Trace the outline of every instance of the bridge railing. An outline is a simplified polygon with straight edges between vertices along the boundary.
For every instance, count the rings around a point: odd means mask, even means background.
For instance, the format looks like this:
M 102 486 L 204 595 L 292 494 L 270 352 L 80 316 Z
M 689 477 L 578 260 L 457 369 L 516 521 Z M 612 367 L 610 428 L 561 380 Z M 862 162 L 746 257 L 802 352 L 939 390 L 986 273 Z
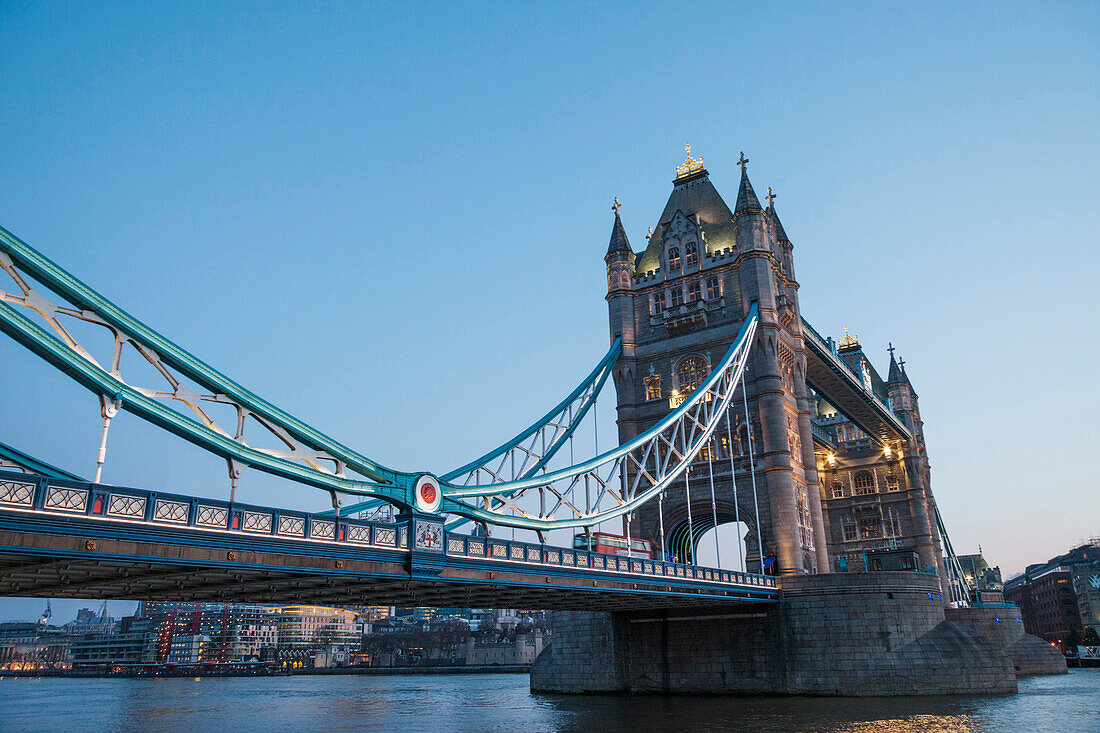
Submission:
M 0 509 L 83 517 L 129 523 L 222 532 L 257 538 L 266 537 L 349 546 L 384 548 L 407 552 L 411 549 L 408 525 L 403 522 L 376 522 L 173 494 L 59 479 L 37 475 L 0 471 Z M 582 571 L 609 572 L 658 577 L 673 583 L 702 582 L 775 589 L 775 578 L 758 574 L 622 556 L 443 531 L 441 551 L 449 557 L 551 566 Z

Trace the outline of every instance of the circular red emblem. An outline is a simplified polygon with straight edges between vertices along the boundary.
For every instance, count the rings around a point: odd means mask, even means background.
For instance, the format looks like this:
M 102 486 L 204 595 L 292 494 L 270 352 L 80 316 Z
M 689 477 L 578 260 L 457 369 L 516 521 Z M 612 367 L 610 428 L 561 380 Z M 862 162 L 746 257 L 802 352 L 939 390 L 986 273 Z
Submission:
M 420 491 L 421 498 L 424 503 L 428 505 L 434 504 L 437 494 L 437 490 L 435 485 L 431 483 L 426 483 L 421 486 Z

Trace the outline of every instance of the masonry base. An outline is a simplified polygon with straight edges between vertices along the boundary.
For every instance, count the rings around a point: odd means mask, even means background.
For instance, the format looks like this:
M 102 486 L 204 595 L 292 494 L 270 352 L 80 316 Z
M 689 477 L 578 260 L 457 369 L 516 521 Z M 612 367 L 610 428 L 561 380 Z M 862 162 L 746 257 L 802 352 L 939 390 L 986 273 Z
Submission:
M 1007 649 L 1019 640 L 1001 645 L 967 618 L 945 618 L 937 577 L 916 573 L 882 572 L 794 576 L 780 579 L 782 594 L 779 604 L 646 612 L 556 612 L 553 617 L 553 641 L 532 666 L 531 686 L 534 691 L 575 693 L 640 692 L 739 694 L 801 694 L 842 696 L 1011 693 L 1017 690 L 1015 660 Z

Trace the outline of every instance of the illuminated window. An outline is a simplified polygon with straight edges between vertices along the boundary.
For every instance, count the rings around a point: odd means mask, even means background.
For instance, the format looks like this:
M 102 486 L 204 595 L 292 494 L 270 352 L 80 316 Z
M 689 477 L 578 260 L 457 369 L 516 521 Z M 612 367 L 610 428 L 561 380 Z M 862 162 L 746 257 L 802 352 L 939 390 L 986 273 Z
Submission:
M 701 299 L 700 288 L 700 284 L 698 281 L 694 281 L 688 285 L 688 291 L 687 302 L 690 303 L 697 301 Z
M 838 482 L 834 482 L 832 488 L 831 494 L 833 499 L 839 498 L 843 498 L 845 495 L 845 489 L 842 483 Z
M 731 450 L 730 442 L 728 437 L 724 436 L 719 438 L 718 455 L 723 458 L 728 458 L 732 455 Z
M 894 474 L 889 474 L 886 478 L 886 485 L 888 491 L 896 491 L 900 488 L 898 475 Z
M 685 393 L 693 391 L 703 382 L 707 374 L 707 362 L 702 356 L 688 356 L 681 360 L 677 368 L 678 391 Z
M 859 525 L 860 534 L 861 538 L 878 538 L 882 536 L 882 521 L 878 518 L 873 517 L 860 520 Z
M 653 313 L 656 315 L 661 315 L 664 309 L 665 301 L 665 295 L 662 291 L 654 294 L 653 299 Z
M 673 247 L 669 249 L 668 258 L 668 266 L 670 271 L 675 271 L 680 269 L 680 252 L 678 247 Z
M 672 290 L 671 295 L 671 304 L 673 308 L 683 305 L 684 299 L 683 292 L 682 288 L 678 287 Z
M 646 393 L 645 400 L 653 400 L 661 398 L 660 375 L 651 375 L 645 379 Z
M 686 256 L 686 262 L 687 266 L 693 266 L 697 264 L 698 260 L 697 246 L 694 242 L 690 242 L 685 246 Z
M 720 295 L 720 287 L 718 278 L 711 278 L 707 280 L 706 297 L 709 300 L 717 299 Z
M 860 471 L 854 475 L 854 486 L 856 495 L 864 495 L 874 493 L 875 489 L 874 476 L 868 471 Z

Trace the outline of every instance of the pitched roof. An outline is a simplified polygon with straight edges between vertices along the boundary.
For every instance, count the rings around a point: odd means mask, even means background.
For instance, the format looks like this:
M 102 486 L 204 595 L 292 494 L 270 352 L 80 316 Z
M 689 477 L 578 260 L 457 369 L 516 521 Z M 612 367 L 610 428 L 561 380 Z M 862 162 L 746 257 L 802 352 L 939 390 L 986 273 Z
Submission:
M 897 362 L 891 349 L 890 365 L 887 382 L 889 384 L 901 382 L 906 379 Z
M 776 213 L 774 204 L 770 204 L 766 212 L 771 219 L 772 220 L 778 241 L 783 242 L 790 242 L 786 234 L 783 226 Z
M 618 210 L 615 214 L 615 219 L 607 253 L 608 256 L 615 253 L 626 253 L 633 254 L 629 241 L 619 215 Z
M 705 235 L 707 253 L 736 247 L 736 235 L 732 220 L 733 213 L 710 181 L 705 169 L 696 174 L 678 179 L 674 183 L 674 187 L 646 248 L 636 264 L 636 272 L 640 274 L 657 269 L 660 265 L 660 249 L 667 227 L 678 211 L 690 218 L 698 217 L 699 224 Z
M 763 209 L 751 184 L 747 175 L 747 169 L 742 165 L 741 177 L 739 189 L 734 212 L 736 214 L 751 211 L 762 211 Z

